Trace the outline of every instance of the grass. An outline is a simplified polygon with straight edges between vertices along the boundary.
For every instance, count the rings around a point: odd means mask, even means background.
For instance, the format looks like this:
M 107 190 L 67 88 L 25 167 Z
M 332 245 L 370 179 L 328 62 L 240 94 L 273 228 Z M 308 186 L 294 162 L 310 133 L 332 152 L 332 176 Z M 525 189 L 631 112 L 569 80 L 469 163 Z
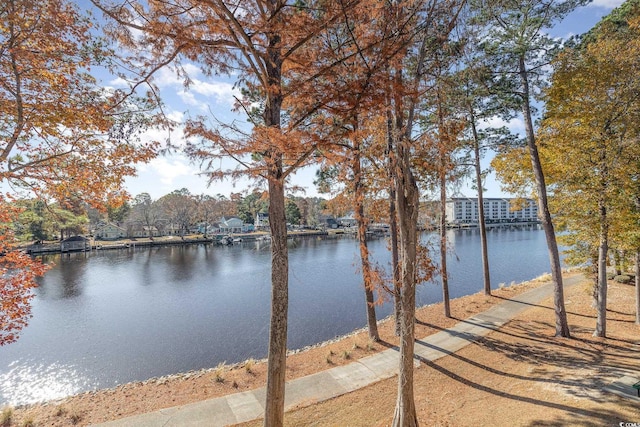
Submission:
M 252 357 L 245 362 L 244 368 L 245 370 L 248 374 L 254 374 L 253 369 L 253 368 L 255 364 L 255 361 Z
M 72 425 L 76 425 L 80 422 L 82 418 L 79 414 L 75 413 L 74 413 L 70 415 L 70 420 L 72 424 Z
M 0 426 L 3 427 L 7 427 L 11 425 L 11 423 L 13 415 L 13 409 L 10 407 L 5 407 L 2 411 L 2 413 L 0 417 Z
M 330 358 L 334 355 L 333 351 L 329 351 L 329 352 L 326 357 L 326 363 L 330 365 L 333 365 L 334 361 Z
M 215 381 L 219 383 L 224 383 L 225 379 L 223 373 L 224 375 L 225 370 L 226 362 L 221 362 L 216 366 L 215 371 Z

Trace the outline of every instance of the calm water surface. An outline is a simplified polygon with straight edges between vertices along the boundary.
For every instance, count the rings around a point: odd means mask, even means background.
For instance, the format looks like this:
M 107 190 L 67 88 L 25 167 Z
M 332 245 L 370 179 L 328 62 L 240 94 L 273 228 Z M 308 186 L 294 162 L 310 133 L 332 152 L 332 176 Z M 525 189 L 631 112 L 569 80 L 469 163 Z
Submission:
M 56 264 L 42 280 L 33 303 L 33 318 L 17 343 L 0 348 L 0 404 L 19 404 L 62 397 L 83 391 L 114 386 L 121 383 L 197 369 L 215 367 L 219 362 L 234 363 L 250 358 L 266 358 L 270 307 L 270 246 L 261 241 L 226 247 L 197 245 L 97 252 L 45 258 Z M 290 242 L 290 268 L 289 349 L 296 349 L 348 333 L 366 325 L 364 297 L 358 271 L 358 249 L 356 241 L 350 238 L 302 238 Z M 525 281 L 550 270 L 543 231 L 526 227 L 522 229 L 492 229 L 488 234 L 492 284 Z M 482 290 L 479 231 L 475 230 L 450 231 L 450 291 L 453 298 Z M 418 287 L 418 305 L 430 304 L 442 300 L 438 284 L 428 283 Z M 390 259 L 385 238 L 369 242 L 374 259 L 386 266 Z M 377 308 L 379 318 L 389 315 L 392 309 L 390 303 Z

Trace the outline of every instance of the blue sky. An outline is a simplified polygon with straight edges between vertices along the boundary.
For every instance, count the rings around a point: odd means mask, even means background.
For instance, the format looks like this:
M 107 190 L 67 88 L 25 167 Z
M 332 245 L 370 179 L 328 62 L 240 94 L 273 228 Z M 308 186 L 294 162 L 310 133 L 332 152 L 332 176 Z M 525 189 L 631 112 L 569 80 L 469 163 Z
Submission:
M 157 75 L 156 80 L 171 117 L 181 123 L 188 115 L 206 114 L 210 108 L 219 119 L 226 120 L 240 119 L 231 112 L 235 92 L 232 83 L 226 78 L 205 77 L 194 67 L 189 71 L 194 83 L 187 92 L 180 81 L 169 70 L 163 70 Z M 148 164 L 139 167 L 138 176 L 126 179 L 126 188 L 132 196 L 144 192 L 149 193 L 154 200 L 176 189 L 186 188 L 193 194 L 222 194 L 226 196 L 233 192 L 241 192 L 247 188 L 247 183 L 241 181 L 234 185 L 229 181 L 215 182 L 208 187 L 206 178 L 198 175 L 199 169 L 197 164 L 193 164 L 180 153 L 159 157 Z M 591 4 L 577 9 L 551 31 L 552 36 L 565 37 L 586 32 L 613 9 L 623 3 L 623 0 L 595 0 Z M 318 196 L 313 183 L 315 168 L 308 168 L 300 171 L 293 177 L 292 183 L 306 188 L 306 196 Z M 508 195 L 503 192 L 493 176 L 489 176 L 485 185 L 487 197 L 503 197 Z M 516 119 L 508 125 L 514 132 L 523 130 L 522 120 Z M 172 142 L 180 144 L 182 132 L 178 129 L 171 134 Z M 474 196 L 474 190 L 464 185 L 460 190 L 463 195 Z M 149 132 L 148 138 L 164 138 L 164 132 Z M 483 163 L 488 167 L 489 157 Z M 117 81 L 110 84 L 117 85 Z

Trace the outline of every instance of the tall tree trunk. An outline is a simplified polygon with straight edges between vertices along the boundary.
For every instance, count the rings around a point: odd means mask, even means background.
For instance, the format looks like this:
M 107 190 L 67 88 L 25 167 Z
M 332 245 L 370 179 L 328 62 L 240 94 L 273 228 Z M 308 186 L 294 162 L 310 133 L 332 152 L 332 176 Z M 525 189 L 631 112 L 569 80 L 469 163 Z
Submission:
M 635 270 L 634 272 L 636 276 L 636 324 L 640 326 L 640 250 L 636 249 L 636 255 Z
M 620 275 L 623 273 L 622 262 L 621 252 L 618 250 L 613 250 L 614 264 L 616 272 L 616 275 Z
M 400 141 L 396 148 L 398 165 L 396 175 L 396 192 L 399 222 L 401 253 L 401 323 L 400 354 L 398 384 L 398 394 L 392 427 L 417 427 L 418 423 L 414 398 L 414 389 L 413 385 L 414 369 L 415 307 L 416 268 L 417 248 L 418 241 L 417 224 L 419 201 L 418 188 L 410 168 L 409 150 L 404 145 L 407 141 Z
M 519 69 L 523 93 L 523 116 L 525 124 L 527 142 L 538 194 L 539 215 L 545 234 L 550 260 L 551 273 L 554 286 L 555 332 L 555 336 L 570 337 L 564 300 L 563 281 L 558 249 L 555 232 L 548 205 L 546 184 L 536 144 L 530 105 L 530 92 L 527 72 L 524 57 L 520 56 Z
M 272 284 L 270 330 L 268 355 L 266 399 L 264 425 L 266 427 L 277 427 L 283 425 L 284 415 L 285 383 L 288 316 L 288 258 L 287 235 L 285 212 L 285 203 L 284 182 L 280 179 L 269 179 L 269 219 L 271 234 L 271 243 L 272 267 L 271 278 Z
M 443 162 L 441 165 L 442 170 L 440 172 L 440 243 L 441 265 L 440 269 L 442 286 L 444 316 L 451 319 L 450 301 L 447 262 L 447 241 L 446 218 L 446 175 Z
M 367 222 L 364 213 L 364 202 L 365 196 L 364 187 L 362 180 L 361 161 L 359 143 L 354 141 L 352 168 L 354 173 L 354 205 L 355 217 L 358 227 L 358 237 L 365 296 L 367 319 L 369 338 L 376 342 L 380 340 L 377 326 L 377 322 L 373 289 L 375 285 L 373 281 L 368 247 L 366 239 Z
M 398 247 L 399 242 L 398 235 L 398 224 L 396 210 L 396 204 L 395 200 L 396 196 L 396 192 L 392 184 L 390 191 L 389 210 L 390 232 L 390 239 L 392 260 L 393 280 L 394 313 L 395 321 L 395 335 L 400 337 L 401 331 L 401 323 L 400 314 L 401 312 L 400 273 Z
M 388 111 L 387 124 L 387 130 L 388 144 L 387 148 L 388 162 L 388 175 L 390 183 L 389 190 L 389 215 L 390 231 L 391 257 L 391 263 L 393 283 L 394 310 L 395 326 L 395 335 L 400 337 L 401 331 L 401 321 L 400 316 L 401 310 L 400 275 L 398 245 L 398 226 L 396 204 L 396 193 L 394 179 L 395 164 L 394 159 L 393 129 L 391 115 Z
M 447 148 L 449 142 L 448 133 L 446 129 L 443 110 L 443 101 L 441 95 L 440 83 L 438 83 L 436 93 L 437 105 L 439 149 L 439 168 L 438 172 L 439 176 L 440 196 L 440 267 L 443 301 L 444 317 L 451 318 L 448 275 L 447 262 L 446 198 L 446 190 L 448 166 L 447 156 L 449 156 Z M 441 63 L 438 61 L 438 68 Z M 440 75 L 441 69 L 438 73 Z
M 602 199 L 599 204 L 600 223 L 599 242 L 598 265 L 598 290 L 597 295 L 598 299 L 596 327 L 593 335 L 597 337 L 606 337 L 606 318 L 607 296 L 607 272 L 608 240 L 608 234 L 607 211 L 606 207 Z
M 276 150 L 270 150 L 265 157 L 268 170 L 269 206 L 269 222 L 271 234 L 271 279 L 272 285 L 270 326 L 264 427 L 281 427 L 284 423 L 285 384 L 288 316 L 288 256 L 284 185 L 285 179 L 283 172 L 283 154 Z M 282 71 L 281 36 L 276 33 L 269 33 L 267 53 L 268 57 L 265 63 L 268 88 L 263 116 L 265 126 L 278 129 L 281 127 L 281 114 L 283 98 L 282 91 Z M 272 0 L 269 7 L 275 9 L 279 6 Z
M 486 227 L 484 211 L 484 191 L 482 177 L 482 173 L 480 161 L 480 145 L 474 116 L 472 112 L 470 120 L 473 134 L 474 160 L 474 165 L 478 190 L 478 219 L 481 241 L 481 254 L 483 269 L 483 274 L 484 294 L 488 296 L 491 295 L 491 288 L 487 241 Z

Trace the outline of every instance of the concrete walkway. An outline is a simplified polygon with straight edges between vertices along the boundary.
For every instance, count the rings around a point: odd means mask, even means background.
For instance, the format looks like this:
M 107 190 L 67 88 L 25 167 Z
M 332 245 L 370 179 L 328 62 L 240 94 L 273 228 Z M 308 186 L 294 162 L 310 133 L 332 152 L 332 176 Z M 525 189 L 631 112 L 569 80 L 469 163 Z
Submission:
M 146 427 L 169 426 L 193 426 L 220 427 L 256 419 L 264 416 L 265 387 L 253 390 L 166 409 L 100 424 L 99 427 Z M 305 406 L 345 394 L 381 380 L 396 376 L 399 366 L 399 354 L 397 348 L 392 348 L 347 364 L 290 381 L 286 385 L 285 411 L 298 406 Z M 539 287 L 496 305 L 484 312 L 463 321 L 450 328 L 416 341 L 415 350 L 417 366 L 420 360 L 432 361 L 454 353 L 481 337 L 497 329 L 532 305 L 538 303 L 551 295 L 553 290 L 551 283 Z M 576 284 L 584 278 L 581 274 L 564 280 L 566 287 Z

